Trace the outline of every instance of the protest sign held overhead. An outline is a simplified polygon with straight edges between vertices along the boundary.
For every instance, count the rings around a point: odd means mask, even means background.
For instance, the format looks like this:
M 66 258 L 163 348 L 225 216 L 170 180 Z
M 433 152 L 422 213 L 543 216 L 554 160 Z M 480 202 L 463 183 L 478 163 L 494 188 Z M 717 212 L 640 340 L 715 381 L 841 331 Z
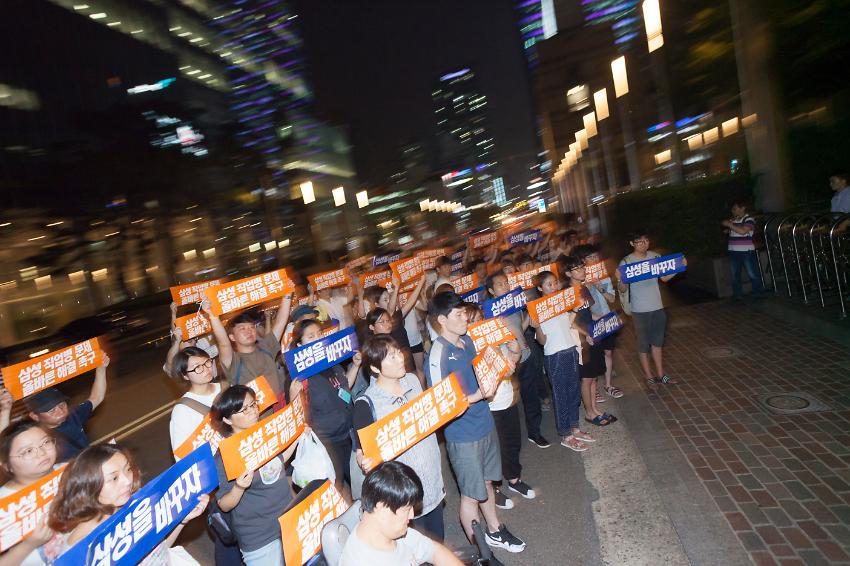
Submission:
M 473 341 L 476 351 L 480 353 L 489 345 L 496 346 L 517 338 L 504 322 L 499 318 L 490 318 L 467 326 L 467 333 Z
M 421 259 L 417 257 L 407 258 L 408 259 L 394 261 L 390 262 L 391 269 L 396 278 L 403 284 L 407 282 L 418 278 L 424 272 Z
M 182 285 L 178 286 L 170 287 L 170 291 L 173 302 L 180 306 L 191 304 L 198 303 L 204 298 L 204 290 L 209 287 L 220 285 L 223 281 L 220 279 L 213 279 L 213 280 Z
M 321 550 L 321 532 L 325 524 L 341 515 L 348 509 L 348 505 L 330 480 L 326 482 L 302 501 L 285 512 L 279 519 L 285 563 L 291 566 L 304 565 Z
M 683 254 L 678 253 L 669 255 L 657 257 L 619 266 L 618 268 L 624 284 L 630 284 L 649 279 L 662 277 L 668 275 L 681 272 L 686 271 L 686 262 Z
M 474 273 L 470 273 L 472 274 L 453 277 L 449 280 L 454 288 L 455 292 L 462 295 L 480 287 L 480 284 L 477 275 Z
M 363 289 L 369 288 L 375 286 L 386 287 L 391 280 L 392 276 L 392 271 L 385 269 L 374 270 L 360 275 L 360 281 Z
M 48 514 L 49 508 L 57 493 L 60 479 L 64 470 L 64 466 L 37 481 L 0 500 L 0 552 L 4 552 L 30 535 L 35 529 L 40 520 Z
M 510 365 L 507 359 L 502 355 L 500 351 L 493 346 L 487 345 L 473 360 L 473 367 L 480 389 L 486 398 L 495 393 L 500 381 L 510 372 Z
M 210 300 L 212 312 L 218 316 L 259 304 L 270 299 L 281 297 L 294 291 L 295 286 L 283 268 L 277 270 L 204 289 L 204 295 Z
M 373 258 L 372 263 L 373 269 L 381 266 L 390 264 L 392 262 L 400 260 L 401 254 L 399 253 L 394 253 L 392 254 L 377 255 Z
M 507 241 L 510 246 L 525 244 L 536 242 L 541 239 L 541 230 L 537 229 L 532 230 L 527 230 L 514 233 L 509 235 Z
M 208 334 L 212 331 L 211 323 L 207 315 L 203 312 L 198 312 L 180 317 L 175 320 L 175 326 L 181 329 L 182 333 L 182 340 L 186 341 L 194 338 Z
M 511 289 L 520 288 L 526 290 L 535 286 L 534 280 L 536 275 L 544 271 L 548 271 L 554 274 L 556 278 L 559 278 L 558 273 L 557 264 L 551 263 L 538 268 L 534 268 L 524 271 L 507 274 L 508 284 Z
M 479 287 L 461 295 L 461 298 L 466 302 L 477 304 L 482 303 L 485 299 L 487 295 L 487 291 L 485 287 Z
M 92 338 L 71 346 L 33 358 L 23 362 L 2 368 L 3 383 L 15 400 L 19 400 L 47 388 L 52 387 L 96 368 L 103 362 L 103 353 L 97 338 Z
M 511 291 L 499 297 L 484 301 L 482 306 L 485 318 L 493 318 L 501 316 L 508 316 L 524 308 L 526 304 L 527 300 L 526 296 L 523 290 L 519 288 L 516 288 Z
M 349 283 L 350 279 L 347 269 L 339 269 L 306 276 L 314 292 L 325 289 L 343 286 Z
M 287 368 L 292 379 L 303 380 L 348 359 L 354 355 L 359 345 L 356 332 L 354 327 L 349 327 L 324 338 L 288 351 L 284 355 Z
M 392 460 L 464 412 L 468 406 L 468 402 L 454 373 L 444 379 L 395 411 L 370 425 L 357 431 L 364 455 L 374 461 L 376 465 L 382 462 Z
M 477 249 L 488 246 L 498 241 L 498 231 L 494 231 L 468 237 L 468 246 L 473 249 Z
M 585 283 L 595 283 L 603 280 L 609 277 L 605 263 L 601 261 L 586 266 L 585 271 L 586 275 L 585 279 Z
M 566 288 L 533 301 L 529 301 L 527 305 L 529 315 L 536 323 L 543 323 L 559 315 L 572 310 L 581 305 L 583 301 L 581 298 L 580 287 L 575 286 Z
M 435 267 L 437 259 L 448 254 L 448 248 L 438 248 L 434 249 L 418 250 L 415 255 L 421 260 L 423 270 L 433 269 Z

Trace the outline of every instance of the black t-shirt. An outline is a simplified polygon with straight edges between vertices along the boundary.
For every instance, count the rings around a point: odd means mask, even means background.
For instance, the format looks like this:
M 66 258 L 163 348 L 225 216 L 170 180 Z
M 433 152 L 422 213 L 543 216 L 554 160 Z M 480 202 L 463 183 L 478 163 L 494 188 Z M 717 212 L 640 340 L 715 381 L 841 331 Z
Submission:
M 353 401 L 344 370 L 338 365 L 310 377 L 307 381 L 310 416 L 310 424 L 314 431 L 323 441 L 340 441 L 349 436 L 352 425 L 352 405 Z
M 410 345 L 406 330 L 405 331 L 404 318 L 400 310 L 397 310 L 392 314 L 393 328 L 390 334 L 398 343 L 402 349 L 409 349 Z
M 66 421 L 54 429 L 59 438 L 59 456 L 57 461 L 62 462 L 68 461 L 75 457 L 84 449 L 89 446 L 90 442 L 88 437 L 84 429 L 84 425 L 92 415 L 94 408 L 90 400 L 86 400 L 71 410 Z

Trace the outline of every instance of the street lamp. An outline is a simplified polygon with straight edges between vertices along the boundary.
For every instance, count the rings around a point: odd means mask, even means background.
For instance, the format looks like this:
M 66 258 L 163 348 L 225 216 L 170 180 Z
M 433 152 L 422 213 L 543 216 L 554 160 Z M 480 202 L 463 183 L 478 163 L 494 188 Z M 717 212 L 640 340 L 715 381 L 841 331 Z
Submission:
M 363 208 L 368 206 L 369 202 L 367 192 L 366 190 L 356 193 L 356 197 L 358 208 Z
M 301 183 L 300 187 L 304 204 L 309 204 L 316 201 L 312 182 L 308 181 L 307 182 Z
M 596 116 L 594 112 L 591 112 L 583 116 L 583 120 L 584 130 L 586 133 L 588 139 L 593 137 L 597 135 L 598 131 L 597 132 Z
M 595 92 L 593 96 L 596 116 L 596 119 L 601 122 L 602 121 L 609 117 L 609 111 L 607 99 L 607 93 L 605 87 Z
M 629 93 L 629 88 L 627 76 L 625 56 L 621 56 L 611 62 L 611 66 L 614 83 L 615 93 L 615 98 L 619 98 Z
M 659 0 L 644 0 L 642 7 L 647 37 L 648 49 L 650 53 L 658 49 L 664 45 L 661 17 L 660 13 Z
M 335 206 L 343 206 L 346 202 L 345 193 L 343 187 L 339 187 L 334 189 L 333 189 L 332 193 L 334 201 Z

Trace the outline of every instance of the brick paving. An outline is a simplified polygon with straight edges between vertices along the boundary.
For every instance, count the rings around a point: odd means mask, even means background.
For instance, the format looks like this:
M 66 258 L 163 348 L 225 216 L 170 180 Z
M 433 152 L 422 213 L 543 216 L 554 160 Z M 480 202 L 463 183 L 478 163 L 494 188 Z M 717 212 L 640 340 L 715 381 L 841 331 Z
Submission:
M 790 323 L 769 316 L 751 305 L 733 305 L 722 301 L 671 308 L 665 359 L 667 372 L 682 382 L 646 396 L 753 561 L 757 565 L 850 564 L 850 351 L 840 344 L 812 336 Z M 756 395 L 795 392 L 810 393 L 829 406 L 828 411 L 776 416 L 759 406 L 754 399 Z M 635 375 L 640 375 L 630 333 L 627 329 L 622 351 Z

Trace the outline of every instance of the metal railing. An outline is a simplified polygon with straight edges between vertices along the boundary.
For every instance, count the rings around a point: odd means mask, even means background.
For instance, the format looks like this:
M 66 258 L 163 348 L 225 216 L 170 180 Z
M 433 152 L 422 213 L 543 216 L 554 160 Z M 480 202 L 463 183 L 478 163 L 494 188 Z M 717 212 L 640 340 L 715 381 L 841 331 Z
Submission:
M 765 287 L 772 287 L 776 294 L 786 294 L 790 298 L 798 298 L 806 305 L 811 304 L 816 296 L 821 308 L 838 308 L 840 318 L 847 318 L 850 289 L 850 214 L 834 213 L 822 211 L 806 211 L 801 212 L 773 214 L 762 217 L 759 232 L 763 242 L 770 284 Z M 761 258 L 759 253 L 759 271 L 764 274 Z

